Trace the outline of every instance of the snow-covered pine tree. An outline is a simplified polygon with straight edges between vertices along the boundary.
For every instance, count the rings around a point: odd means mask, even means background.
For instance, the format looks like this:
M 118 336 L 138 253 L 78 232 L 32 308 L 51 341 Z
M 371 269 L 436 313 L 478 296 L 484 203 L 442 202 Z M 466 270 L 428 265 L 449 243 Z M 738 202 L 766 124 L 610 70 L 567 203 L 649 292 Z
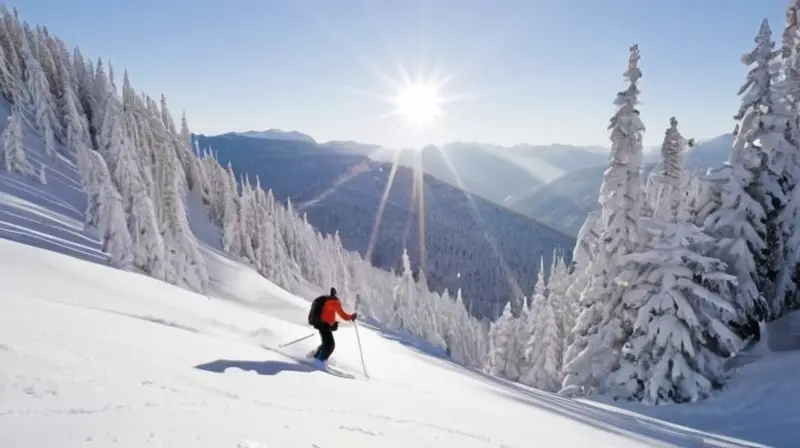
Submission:
M 771 100 L 769 94 L 771 77 L 769 63 L 774 58 L 773 45 L 768 25 L 765 20 L 756 39 L 756 49 L 742 57 L 742 61 L 748 65 L 755 64 L 739 93 L 743 94 L 742 103 L 735 119 L 739 120 L 730 158 L 723 166 L 709 173 L 705 178 L 713 184 L 716 208 L 706 219 L 705 228 L 718 240 L 713 254 L 727 264 L 737 278 L 735 301 L 749 319 L 760 320 L 769 317 L 771 307 L 763 294 L 767 274 L 774 268 L 767 253 L 767 213 L 763 201 L 766 190 L 776 195 L 780 191 L 773 183 L 765 184 L 772 176 L 762 174 L 765 168 L 765 154 L 754 140 L 766 135 L 758 128 L 771 123 L 762 121 L 762 113 L 771 110 Z
M 560 385 L 560 367 L 563 351 L 563 337 L 556 315 L 556 302 L 562 298 L 551 293 L 543 275 L 544 269 L 540 269 L 540 273 L 530 305 L 530 309 L 527 315 L 527 325 L 530 331 L 527 336 L 525 357 L 525 370 L 520 381 L 531 386 L 544 390 L 557 391 Z
M 236 204 L 239 194 L 236 186 L 234 173 L 229 163 L 223 179 L 222 178 L 219 187 L 221 191 L 218 196 L 218 200 L 222 201 L 221 209 L 222 211 L 222 241 L 223 249 L 227 252 L 239 256 L 242 250 L 239 234 L 240 230 L 240 219 Z
M 714 240 L 690 221 L 690 215 L 682 203 L 681 179 L 683 175 L 682 151 L 686 143 L 677 128 L 677 121 L 672 117 L 663 142 L 661 170 L 654 174 L 657 194 L 653 218 L 643 218 L 640 222 L 644 246 L 641 252 L 622 255 L 629 269 L 640 274 L 632 283 L 633 287 L 623 298 L 627 306 L 638 312 L 632 335 L 626 344 L 619 368 L 609 378 L 609 388 L 621 397 L 653 404 L 694 401 L 706 396 L 722 382 L 722 360 L 738 348 L 738 339 L 725 323 L 738 318 L 736 308 L 715 290 L 729 292 L 736 278 L 724 272 L 727 267 L 722 261 L 704 255 L 697 251 Z
M 92 170 L 96 176 L 95 183 L 98 193 L 97 226 L 99 234 L 103 243 L 103 249 L 109 256 L 109 263 L 113 266 L 120 269 L 128 269 L 133 265 L 134 259 L 132 251 L 133 243 L 126 222 L 126 216 L 122 197 L 115 187 L 105 162 L 100 154 L 94 151 L 87 151 L 92 165 Z
M 7 172 L 18 174 L 24 176 L 35 176 L 35 170 L 27 157 L 23 144 L 22 112 L 18 106 L 13 106 L 11 113 L 8 118 L 8 123 L 6 128 L 3 133 L 3 147 L 2 160 L 4 168 Z
M 97 171 L 96 164 L 93 162 L 89 147 L 78 139 L 77 143 L 74 147 L 76 152 L 76 166 L 80 176 L 82 188 L 86 196 L 85 221 L 86 226 L 92 228 L 97 228 L 99 220 L 100 196 L 101 189 L 100 176 Z
M 259 271 L 269 278 L 270 270 L 275 262 L 274 245 L 273 241 L 274 235 L 273 229 L 269 220 L 270 217 L 268 213 L 265 193 L 261 186 L 259 177 L 257 175 L 253 201 L 254 213 L 254 244 L 256 247 L 256 256 Z
M 781 52 L 774 49 L 774 43 L 767 20 L 763 20 L 756 41 L 756 49 L 742 57 L 742 62 L 753 67 L 748 76 L 748 80 L 739 93 L 745 93 L 742 106 L 735 119 L 742 119 L 742 131 L 749 134 L 749 143 L 762 153 L 762 164 L 755 194 L 765 209 L 766 244 L 761 255 L 766 264 L 757 266 L 762 293 L 767 299 L 770 317 L 775 318 L 784 312 L 787 298 L 794 295 L 795 289 L 792 281 L 794 266 L 787 276 L 786 255 L 794 251 L 786 247 L 786 240 L 795 228 L 794 219 L 780 219 L 787 206 L 794 175 L 795 164 L 793 160 L 797 154 L 799 148 L 787 139 L 791 133 L 790 125 L 795 119 L 787 101 L 786 82 L 772 65 Z
M 676 193 L 681 190 L 684 183 L 683 162 L 683 147 L 688 143 L 677 130 L 677 121 L 674 117 L 670 117 L 670 124 L 661 147 L 661 158 L 647 180 L 647 208 L 649 213 L 642 216 L 660 219 L 672 219 L 664 213 L 676 213 L 684 198 Z M 664 198 L 668 198 L 675 203 L 664 202 Z
M 507 302 L 500 317 L 491 324 L 489 334 L 489 356 L 487 368 L 487 374 L 509 378 L 520 375 L 516 370 L 517 366 L 517 360 L 514 355 L 512 347 L 514 345 L 515 319 L 511 309 L 511 302 Z
M 800 289 L 800 279 L 797 274 L 800 270 L 800 229 L 797 224 L 800 217 L 800 0 L 791 0 L 787 8 L 781 49 L 783 78 L 782 79 L 784 99 L 787 103 L 788 111 L 791 116 L 787 129 L 787 141 L 791 144 L 794 151 L 786 155 L 783 176 L 783 186 L 787 195 L 787 201 L 778 218 L 783 234 L 783 252 L 784 268 L 780 270 L 776 283 L 776 292 L 785 296 L 773 299 L 773 307 L 780 306 L 785 311 L 800 307 L 800 299 L 797 294 Z
M 482 367 L 486 366 L 488 362 L 489 344 L 488 332 L 484 332 L 480 322 L 470 316 L 464 304 L 461 289 L 458 289 L 453 300 L 454 304 L 453 330 L 455 334 L 450 345 L 452 359 L 465 365 L 475 367 Z
M 87 71 L 91 79 L 88 86 L 91 90 L 91 103 L 89 106 L 91 111 L 90 124 L 90 132 L 93 138 L 96 138 L 102 127 L 102 121 L 105 115 L 103 108 L 106 101 L 106 96 L 110 89 L 107 75 L 102 60 L 98 58 L 96 64 L 92 66 L 91 61 L 87 61 Z
M 26 92 L 23 86 L 22 66 L 18 54 L 14 38 L 12 34 L 14 30 L 9 19 L 10 15 L 5 5 L 0 5 L 0 16 L 2 16 L 2 20 L 0 20 L 0 46 L 2 46 L 3 54 L 8 76 L 4 75 L 3 88 L 3 94 L 10 103 L 17 104 L 25 104 Z
M 581 298 L 591 279 L 591 272 L 592 263 L 597 257 L 599 250 L 599 243 L 601 227 L 600 210 L 594 210 L 589 213 L 578 234 L 576 244 L 573 250 L 572 259 L 566 273 L 569 279 L 563 298 L 565 312 L 563 316 L 565 332 L 564 348 L 565 352 L 564 357 L 572 359 L 583 346 L 573 345 L 575 331 L 573 331 L 582 308 Z M 578 350 L 573 353 L 566 353 L 570 350 Z
M 573 332 L 573 342 L 567 354 L 562 392 L 566 394 L 581 394 L 590 393 L 602 387 L 603 381 L 618 360 L 622 346 L 632 328 L 633 318 L 624 306 L 622 297 L 635 272 L 627 271 L 621 261 L 623 256 L 634 251 L 639 241 L 637 224 L 641 207 L 641 181 L 639 176 L 642 148 L 642 136 L 645 128 L 636 109 L 639 92 L 637 83 L 642 74 L 637 64 L 640 59 L 638 45 L 630 47 L 628 67 L 624 75 L 629 84 L 626 90 L 618 93 L 614 103 L 619 108 L 609 123 L 612 144 L 610 166 L 605 172 L 599 198 L 601 208 L 599 250 L 590 267 L 591 279 L 581 298 L 581 313 L 578 317 Z
M 67 81 L 64 84 L 60 97 L 58 98 L 65 135 L 65 147 L 74 154 L 77 150 L 77 145 L 91 145 L 88 130 L 88 121 L 79 109 L 81 107 L 76 93 L 73 89 L 72 77 L 68 67 L 69 63 L 65 63 L 59 66 L 62 73 L 61 77 Z
M 562 255 L 558 249 L 554 249 L 553 253 L 547 282 L 548 286 L 548 294 L 554 295 L 560 298 L 560 300 L 563 304 L 563 298 L 569 285 L 566 278 L 567 274 L 567 269 Z
M 559 390 L 561 385 L 561 366 L 563 350 L 563 338 L 556 313 L 556 306 L 557 297 L 551 295 L 546 298 L 539 308 L 536 318 L 536 345 L 537 355 L 533 357 L 533 361 L 529 368 L 523 382 L 536 388 L 547 391 L 555 392 Z
M 7 102 L 13 104 L 18 93 L 16 85 L 16 80 L 13 76 L 8 68 L 8 64 L 7 57 L 2 45 L 0 45 L 0 93 Z M 0 21 L 0 39 L 2 39 L 2 29 L 3 25 Z
M 797 108 L 800 103 L 800 59 L 797 58 L 800 48 L 800 0 L 790 0 L 786 10 L 784 28 L 783 32 L 780 52 L 782 59 L 782 69 L 786 78 L 786 89 L 785 93 L 792 109 L 797 113 Z M 797 141 L 799 129 L 796 126 L 792 128 L 794 136 L 793 141 Z
M 60 90 L 60 84 L 61 80 L 59 76 L 55 60 L 51 51 L 50 42 L 52 39 L 45 30 L 37 26 L 34 35 L 34 42 L 31 42 L 32 45 L 36 45 L 36 52 L 39 65 L 43 72 L 50 90 L 50 93 L 54 98 Z M 58 123 L 54 113 L 54 125 Z
M 156 139 L 149 125 L 150 121 L 145 117 L 148 113 L 147 107 L 143 100 L 137 95 L 131 85 L 127 71 L 124 71 L 121 104 L 126 137 L 130 145 L 136 149 L 136 161 L 141 177 L 141 181 L 148 194 L 153 200 L 154 208 L 156 204 L 156 188 L 154 178 L 156 170 L 154 148 L 157 144 Z
M 161 185 L 160 191 L 163 196 L 163 205 L 161 229 L 168 253 L 170 262 L 175 274 L 174 278 L 177 284 L 183 284 L 195 291 L 206 291 L 209 283 L 209 279 L 204 259 L 200 252 L 198 243 L 189 225 L 184 199 L 182 186 L 185 181 L 183 170 L 173 149 L 168 146 L 164 150 L 164 163 L 161 167 L 162 172 L 160 177 Z
M 47 78 L 37 59 L 31 50 L 30 40 L 24 39 L 22 49 L 25 67 L 25 72 L 29 97 L 33 103 L 36 125 L 44 140 L 46 154 L 51 157 L 55 157 L 56 153 L 55 149 L 56 143 L 54 132 L 54 128 L 56 123 L 55 116 L 54 107 Z
M 540 260 L 540 267 L 537 274 L 537 278 L 531 298 L 523 304 L 523 311 L 520 315 L 521 326 L 519 324 L 518 337 L 523 344 L 521 359 L 523 374 L 522 382 L 532 385 L 532 382 L 528 381 L 529 373 L 537 358 L 541 352 L 541 331 L 540 320 L 542 316 L 544 305 L 548 296 L 548 286 L 545 278 L 543 266 L 544 261 L 542 256 Z
M 181 114 L 181 127 L 180 131 L 176 136 L 176 151 L 179 159 L 187 176 L 186 180 L 188 189 L 197 191 L 203 198 L 207 198 L 209 186 L 204 172 L 198 158 L 194 153 L 194 149 L 185 111 Z
M 237 233 L 240 240 L 241 253 L 239 255 L 253 264 L 257 264 L 252 238 L 253 234 L 252 230 L 254 223 L 252 215 L 254 211 L 251 205 L 251 187 L 246 177 L 238 184 L 241 185 L 241 192 L 236 201 L 239 227 Z

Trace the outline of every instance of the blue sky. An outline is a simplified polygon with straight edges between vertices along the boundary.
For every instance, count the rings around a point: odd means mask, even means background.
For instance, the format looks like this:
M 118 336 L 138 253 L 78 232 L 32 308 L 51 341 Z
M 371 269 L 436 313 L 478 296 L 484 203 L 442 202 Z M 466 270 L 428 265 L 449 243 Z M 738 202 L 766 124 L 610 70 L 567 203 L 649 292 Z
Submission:
M 751 47 L 762 17 L 768 18 L 778 41 L 788 0 L 674 0 L 667 2 L 652 0 L 436 0 L 224 0 L 83 0 L 66 5 L 63 0 L 26 0 L 18 5 L 23 20 L 45 26 L 71 46 L 79 46 L 86 57 L 110 59 L 118 73 L 127 68 L 134 87 L 154 95 L 165 94 L 174 115 L 185 109 L 193 132 L 213 134 L 236 130 L 276 128 L 306 132 L 320 141 L 347 139 L 393 146 L 436 144 L 454 140 L 512 144 L 523 142 L 538 144 L 559 143 L 608 145 L 607 125 L 615 93 L 624 87 L 623 76 L 630 44 L 638 43 L 641 51 L 641 114 L 648 128 L 645 145 L 659 145 L 671 115 L 677 116 L 684 135 L 703 139 L 731 131 L 738 102 L 736 93 L 748 71 L 738 60 Z M 422 133 L 411 132 L 396 119 L 380 118 L 392 107 L 374 96 L 392 96 L 393 88 L 384 77 L 399 78 L 398 65 L 413 73 L 450 75 L 443 93 L 468 97 L 445 106 L 446 118 Z

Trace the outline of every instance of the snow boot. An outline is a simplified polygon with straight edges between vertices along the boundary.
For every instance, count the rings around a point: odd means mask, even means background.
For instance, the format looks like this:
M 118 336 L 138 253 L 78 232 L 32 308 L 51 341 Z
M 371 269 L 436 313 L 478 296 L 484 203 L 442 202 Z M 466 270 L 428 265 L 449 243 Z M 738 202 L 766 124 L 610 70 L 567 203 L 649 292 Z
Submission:
M 314 362 L 315 366 L 321 370 L 328 370 L 328 362 L 326 361 L 321 360 L 317 358 L 314 358 Z

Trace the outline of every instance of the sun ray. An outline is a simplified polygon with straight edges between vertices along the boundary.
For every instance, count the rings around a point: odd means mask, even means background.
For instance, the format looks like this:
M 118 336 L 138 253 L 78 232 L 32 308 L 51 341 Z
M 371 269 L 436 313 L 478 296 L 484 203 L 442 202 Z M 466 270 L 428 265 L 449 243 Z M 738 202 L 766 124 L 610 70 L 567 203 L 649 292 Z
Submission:
M 484 230 L 484 237 L 497 258 L 508 283 L 516 295 L 525 295 L 507 264 L 503 255 L 493 237 L 487 230 L 488 228 L 485 221 L 480 214 L 471 196 L 467 193 L 462 180 L 446 152 L 439 150 L 445 164 L 451 172 L 455 179 L 458 187 L 464 192 L 471 212 L 476 221 Z
M 419 160 L 419 167 L 415 167 L 414 172 L 414 186 L 417 190 L 418 212 L 418 234 L 420 250 L 420 264 L 419 271 L 424 274 L 426 271 L 427 251 L 426 230 L 426 216 L 424 184 L 424 171 L 422 168 L 422 151 L 416 153 Z
M 349 168 L 346 172 L 339 176 L 332 182 L 332 186 L 321 193 L 310 199 L 296 205 L 296 210 L 299 212 L 306 208 L 312 206 L 326 198 L 344 184 L 354 178 L 359 174 L 369 169 L 366 162 L 363 161 Z
M 387 199 L 394 181 L 398 166 L 400 150 L 395 150 L 391 168 L 379 205 L 374 221 L 367 249 L 364 258 L 366 261 L 371 262 L 371 258 L 375 245 Z

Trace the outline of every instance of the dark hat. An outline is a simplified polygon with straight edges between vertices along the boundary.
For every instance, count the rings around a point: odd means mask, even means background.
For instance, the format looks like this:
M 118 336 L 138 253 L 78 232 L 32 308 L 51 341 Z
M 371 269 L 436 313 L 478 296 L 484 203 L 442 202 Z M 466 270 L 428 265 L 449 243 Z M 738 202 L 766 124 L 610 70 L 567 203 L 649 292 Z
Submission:
M 330 294 L 328 295 L 332 296 L 336 296 L 337 292 L 335 288 L 333 287 L 330 288 Z

